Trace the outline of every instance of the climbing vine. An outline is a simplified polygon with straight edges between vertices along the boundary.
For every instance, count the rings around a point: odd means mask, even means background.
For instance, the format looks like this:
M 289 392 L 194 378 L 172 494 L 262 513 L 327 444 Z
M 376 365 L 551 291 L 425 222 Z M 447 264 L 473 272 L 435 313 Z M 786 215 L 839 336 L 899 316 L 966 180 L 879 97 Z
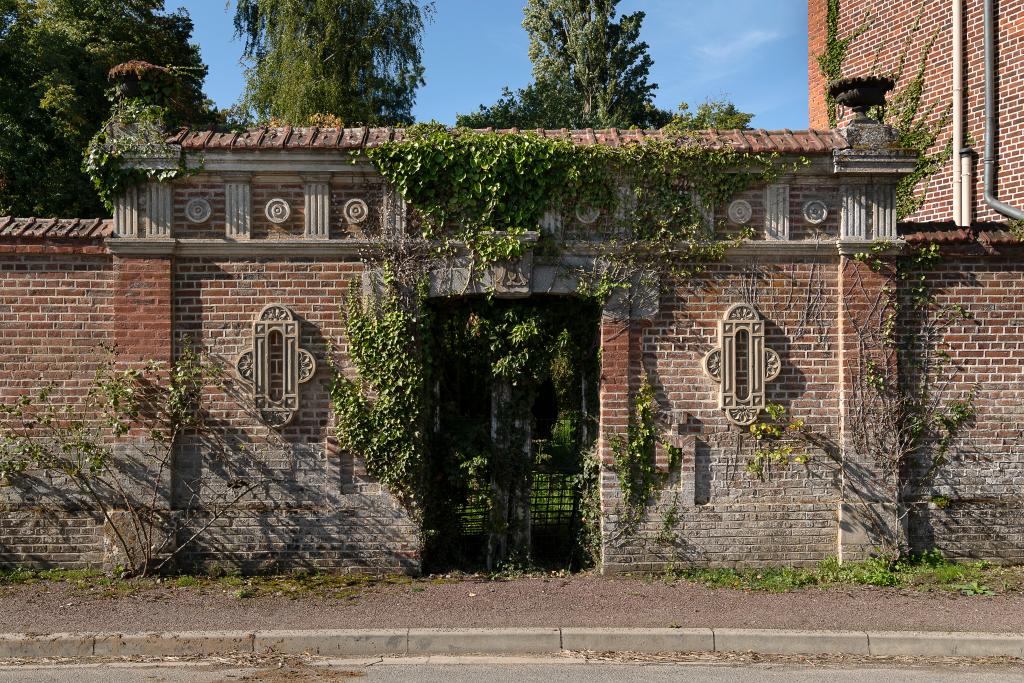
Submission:
M 679 467 L 682 454 L 680 449 L 662 441 L 658 424 L 658 407 L 653 387 L 646 375 L 634 398 L 626 435 L 614 435 L 611 442 L 614 459 L 614 470 L 617 474 L 623 502 L 624 528 L 631 531 L 641 519 L 650 499 L 672 471 Z M 656 454 L 659 444 L 667 449 L 669 460 L 668 471 L 660 471 L 656 463 Z
M 947 463 L 951 448 L 975 419 L 974 388 L 963 391 L 957 379 L 961 371 L 948 349 L 946 337 L 955 327 L 971 323 L 973 316 L 962 305 L 942 303 L 931 286 L 930 275 L 943 259 L 937 244 L 931 243 L 895 259 L 880 257 L 887 247 L 883 245 L 856 256 L 873 270 L 892 274 L 899 288 L 884 288 L 870 305 L 873 313 L 853 329 L 859 347 L 851 389 L 850 438 L 856 452 L 871 456 L 883 477 L 879 480 L 899 504 L 898 516 L 906 516 L 918 492 L 930 489 L 940 469 Z M 887 553 L 898 555 L 906 551 L 906 540 L 900 534 L 901 523 L 891 527 L 882 524 L 875 530 Z M 867 299 L 861 283 L 856 279 L 853 297 Z
M 915 153 L 917 160 L 914 171 L 900 180 L 897 189 L 897 215 L 900 220 L 912 215 L 925 203 L 920 188 L 945 165 L 953 152 L 951 137 L 943 143 L 943 133 L 951 121 L 952 105 L 937 101 L 925 106 L 923 100 L 927 70 L 940 29 L 936 29 L 922 47 L 913 77 L 891 96 L 886 106 L 868 113 L 877 120 L 890 125 L 897 131 L 897 147 Z M 843 67 L 851 46 L 872 27 L 872 18 L 867 14 L 862 23 L 846 37 L 839 38 L 840 0 L 828 0 L 826 20 L 826 48 L 818 58 L 819 68 L 826 82 L 825 95 L 830 125 L 834 127 L 838 125 L 838 107 L 828 90 L 828 85 L 843 77 Z M 927 7 L 922 2 L 914 22 L 906 35 L 894 69 L 885 75 L 899 85 L 903 82 L 914 39 L 921 31 Z M 877 60 L 870 70 L 875 74 L 877 67 Z
M 341 447 L 364 458 L 369 472 L 401 500 L 415 510 L 425 441 L 426 386 L 429 357 L 422 342 L 428 322 L 425 309 L 413 311 L 400 304 L 401 298 L 393 278 L 386 276 L 384 283 L 386 291 L 374 304 L 366 305 L 356 292 L 349 296 L 346 316 L 349 356 L 358 374 L 356 381 L 337 373 L 332 389 L 332 402 L 337 421 L 337 432 Z
M 838 124 L 838 104 L 829 92 L 828 84 L 842 78 L 842 67 L 846 60 L 851 45 L 871 27 L 870 17 L 866 17 L 860 26 L 849 35 L 843 38 L 839 38 L 840 0 L 828 0 L 826 16 L 826 33 L 825 48 L 822 54 L 817 57 L 821 74 L 825 77 L 825 90 L 824 94 L 830 127 L 835 128 Z
M 147 181 L 167 181 L 197 172 L 187 167 L 185 154 L 165 142 L 166 131 L 181 120 L 182 79 L 202 78 L 194 68 L 162 67 L 142 62 L 128 62 L 111 70 L 111 78 L 121 81 L 120 85 L 110 90 L 107 95 L 112 104 L 110 116 L 85 149 L 82 167 L 107 209 L 113 210 L 113 200 L 128 189 Z
M 809 438 L 809 432 L 804 419 L 789 417 L 785 407 L 779 404 L 771 403 L 765 407 L 766 419 L 761 419 L 750 425 L 749 429 L 757 443 L 753 456 L 747 461 L 746 471 L 764 481 L 769 467 L 785 467 L 791 464 L 807 464 L 811 458 L 810 450 L 806 446 L 806 442 Z
M 684 136 L 620 146 L 582 145 L 529 133 L 494 134 L 427 125 L 410 128 L 401 139 L 363 152 L 408 204 L 410 231 L 382 242 L 374 261 L 391 267 L 385 291 L 372 306 L 352 298 L 347 314 L 349 350 L 357 377 L 339 376 L 333 392 L 340 443 L 347 450 L 365 459 L 368 472 L 422 513 L 426 545 L 432 547 L 457 537 L 456 520 L 432 513 L 439 508 L 471 517 L 489 509 L 487 565 L 515 554 L 493 546 L 499 533 L 514 540 L 516 507 L 528 492 L 530 467 L 553 467 L 590 451 L 595 438 L 596 379 L 580 384 L 582 377 L 596 377 L 597 341 L 582 345 L 581 323 L 594 335 L 597 319 L 579 315 L 579 304 L 595 306 L 617 289 L 676 284 L 705 270 L 748 232 L 720 232 L 711 211 L 755 183 L 768 183 L 792 167 L 774 156 L 711 149 Z M 474 278 L 491 266 L 520 259 L 527 252 L 578 281 L 577 296 L 565 307 L 473 299 L 445 310 L 427 301 L 425 289 L 437 274 L 468 253 Z M 648 500 L 665 475 L 656 470 L 653 458 L 658 438 L 653 390 L 644 384 L 628 432 L 619 440 L 617 463 L 629 517 L 638 521 Z M 522 460 L 523 446 L 515 441 L 516 421 L 531 421 L 530 408 L 542 383 L 552 382 L 560 412 L 548 435 L 532 446 L 531 463 Z M 599 466 L 587 458 L 574 478 L 581 490 L 584 524 L 578 539 L 579 547 L 597 548 Z M 502 402 L 505 419 L 482 413 L 481 401 L 459 404 L 457 396 L 439 387 L 461 385 Z M 589 259 L 567 262 L 562 256 L 579 254 L 581 241 Z M 677 467 L 682 453 L 669 447 L 670 458 Z
M 654 392 L 649 380 L 645 377 L 633 400 L 633 408 L 631 413 L 625 438 L 618 434 L 611 442 L 614 455 L 614 468 L 618 476 L 622 498 L 627 510 L 642 511 L 646 506 L 656 486 L 658 475 L 655 459 L 658 440 L 658 432 L 656 422 L 656 405 Z
M 927 71 L 932 52 L 939 33 L 936 28 L 922 49 L 914 76 L 889 99 L 884 112 L 875 112 L 876 118 L 890 124 L 897 131 L 899 147 L 913 152 L 917 158 L 914 171 L 901 179 L 897 187 L 897 217 L 901 220 L 915 213 L 924 203 L 924 197 L 918 189 L 940 170 L 952 156 L 952 137 L 940 144 L 942 134 L 951 121 L 952 105 L 936 101 L 927 106 L 922 106 Z M 919 15 L 908 36 L 895 71 L 891 76 L 894 82 L 899 83 L 903 78 L 910 45 L 913 37 L 920 29 L 923 15 Z
M 429 125 L 410 128 L 404 139 L 367 150 L 365 154 L 413 207 L 413 217 L 420 236 L 450 250 L 454 244 L 466 245 L 480 266 L 520 257 L 528 247 L 522 236 L 539 228 L 546 214 L 559 217 L 560 233 L 544 235 L 550 240 L 576 238 L 602 245 L 604 266 L 589 274 L 594 281 L 626 283 L 637 270 L 657 264 L 658 271 L 687 276 L 701 269 L 701 264 L 720 259 L 728 243 L 718 240 L 706 212 L 757 181 L 767 182 L 785 170 L 773 156 L 708 149 L 683 137 L 619 146 L 581 145 L 528 133 L 496 134 Z

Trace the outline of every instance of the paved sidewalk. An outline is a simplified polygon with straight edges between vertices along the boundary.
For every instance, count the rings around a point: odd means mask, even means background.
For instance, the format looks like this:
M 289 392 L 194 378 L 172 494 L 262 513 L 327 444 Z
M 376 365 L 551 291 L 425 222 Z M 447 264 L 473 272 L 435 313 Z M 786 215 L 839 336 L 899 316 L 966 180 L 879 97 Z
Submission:
M 237 583 L 118 583 L 54 581 L 0 587 L 0 658 L 71 657 L 195 656 L 223 653 L 309 655 L 325 657 L 446 654 L 550 654 L 566 651 L 625 652 L 694 652 L 788 654 L 848 654 L 854 656 L 1024 657 L 1024 594 L 1015 591 L 993 596 L 966 596 L 959 593 L 852 587 L 774 593 L 710 588 L 686 582 L 637 577 L 540 576 L 504 581 L 476 577 L 373 582 L 324 591 L 261 587 L 255 594 L 239 589 Z

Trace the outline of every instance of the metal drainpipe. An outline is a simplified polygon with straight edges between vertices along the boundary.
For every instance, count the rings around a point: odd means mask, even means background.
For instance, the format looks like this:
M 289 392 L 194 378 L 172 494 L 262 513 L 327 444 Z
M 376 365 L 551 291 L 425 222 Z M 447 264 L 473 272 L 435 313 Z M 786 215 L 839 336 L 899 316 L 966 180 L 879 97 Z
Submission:
M 973 165 L 973 151 L 969 148 L 965 148 L 960 152 L 961 174 L 961 227 L 971 227 L 973 220 L 972 212 L 973 206 L 974 191 L 973 182 L 974 178 Z
M 998 111 L 996 107 L 996 45 L 995 0 L 985 0 L 985 98 L 986 120 L 985 148 L 984 197 L 987 204 L 998 213 L 1015 220 L 1024 220 L 1024 212 L 999 200 L 995 195 L 996 167 L 997 163 L 996 150 L 996 136 L 998 129 Z
M 962 194 L 962 168 L 960 152 L 963 146 L 963 52 L 963 0 L 952 0 L 953 27 L 952 50 L 953 71 L 952 92 L 953 97 L 952 108 L 953 125 L 952 138 L 953 149 L 952 162 L 953 216 L 955 224 L 959 227 L 963 227 Z

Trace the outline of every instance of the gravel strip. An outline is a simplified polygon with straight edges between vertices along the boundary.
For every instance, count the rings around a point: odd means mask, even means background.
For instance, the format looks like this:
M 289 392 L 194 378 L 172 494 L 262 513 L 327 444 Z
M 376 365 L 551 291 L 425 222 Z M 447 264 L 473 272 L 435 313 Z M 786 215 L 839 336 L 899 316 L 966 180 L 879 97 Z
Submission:
M 237 598 L 233 591 L 216 587 L 149 587 L 125 596 L 59 582 L 6 586 L 0 590 L 0 632 L 49 633 L 53 632 L 263 629 L 343 629 L 436 627 L 443 628 L 556 626 L 573 627 L 644 627 L 1017 632 L 1023 629 L 1024 594 L 968 597 L 954 594 L 878 588 L 812 589 L 776 594 L 709 588 L 683 582 L 670 583 L 633 578 L 580 575 L 564 578 L 530 577 L 507 581 L 471 579 L 441 584 L 423 580 L 397 585 L 379 584 L 363 587 L 344 597 L 327 597 L 307 593 Z

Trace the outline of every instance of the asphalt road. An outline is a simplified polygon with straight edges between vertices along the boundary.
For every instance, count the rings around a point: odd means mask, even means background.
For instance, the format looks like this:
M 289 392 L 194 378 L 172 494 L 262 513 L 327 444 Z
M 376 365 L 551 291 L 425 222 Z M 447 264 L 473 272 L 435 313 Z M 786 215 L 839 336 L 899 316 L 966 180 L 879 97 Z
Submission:
M 243 667 L 219 664 L 185 663 L 156 665 L 138 664 L 103 664 L 0 667 L 0 683 L 335 683 L 339 681 L 471 683 L 522 683 L 533 681 L 548 683 L 650 682 L 751 683 L 806 683 L 822 681 L 833 683 L 992 683 L 1008 681 L 1024 681 L 1024 668 L 1001 665 L 939 666 L 924 664 L 879 665 L 875 663 L 813 666 L 784 663 L 732 663 L 586 662 L 554 659 L 516 660 L 490 658 L 440 661 L 403 660 L 336 662 L 329 666 L 290 664 Z

